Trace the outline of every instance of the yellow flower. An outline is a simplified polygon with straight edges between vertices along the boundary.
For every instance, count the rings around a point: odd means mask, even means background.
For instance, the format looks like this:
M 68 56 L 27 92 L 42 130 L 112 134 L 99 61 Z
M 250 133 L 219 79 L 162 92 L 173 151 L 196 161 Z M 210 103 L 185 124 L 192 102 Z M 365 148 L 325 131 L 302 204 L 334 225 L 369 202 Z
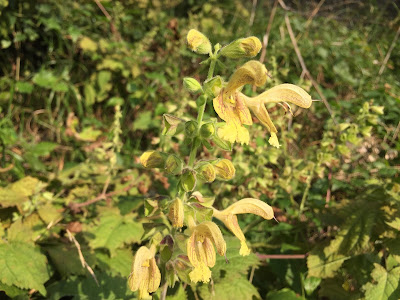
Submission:
M 250 198 L 245 198 L 231 205 L 223 211 L 219 211 L 214 208 L 213 216 L 217 218 L 224 223 L 224 225 L 241 241 L 240 255 L 245 256 L 250 254 L 250 250 L 247 245 L 245 237 L 238 223 L 237 214 L 241 214 L 250 213 L 260 216 L 268 220 L 274 218 L 274 213 L 271 206 L 262 201 L 256 199 Z
M 214 108 L 220 118 L 227 122 L 218 131 L 218 135 L 223 139 L 232 143 L 237 142 L 244 144 L 249 144 L 249 131 L 242 125 L 252 125 L 252 119 L 250 113 L 250 109 L 265 127 L 270 131 L 271 135 L 269 143 L 279 149 L 279 143 L 276 135 L 277 131 L 269 116 L 268 112 L 265 107 L 265 103 L 270 103 L 289 102 L 304 108 L 310 108 L 312 101 L 310 95 L 301 88 L 291 84 L 282 84 L 270 89 L 263 93 L 255 97 L 249 98 L 238 90 L 246 84 L 252 84 L 258 86 L 265 84 L 267 77 L 267 71 L 264 65 L 257 61 L 249 61 L 235 71 L 225 88 L 221 89 L 220 93 L 213 101 Z
M 225 255 L 226 251 L 226 245 L 221 232 L 217 225 L 210 221 L 206 221 L 196 226 L 192 227 L 192 232 L 190 237 L 187 242 L 187 253 L 190 261 L 194 268 L 189 274 L 191 281 L 195 283 L 201 281 L 207 283 L 211 277 L 211 271 L 209 268 L 214 266 L 216 261 L 216 253 L 214 248 L 214 244 L 219 255 Z
M 224 120 L 226 124 L 218 130 L 218 134 L 221 138 L 233 143 L 236 141 L 242 144 L 249 144 L 249 131 L 242 125 L 252 125 L 252 119 L 249 110 L 245 104 L 242 97 L 239 97 L 239 92 L 236 90 L 246 84 L 253 84 L 257 86 L 261 86 L 265 83 L 267 76 L 267 71 L 263 64 L 262 64 L 257 61 L 249 61 L 237 70 L 235 72 L 230 79 L 226 87 L 220 91 L 219 95 L 213 100 L 213 106 L 220 118 Z
M 155 247 L 153 244 L 150 249 L 144 246 L 140 247 L 135 256 L 133 261 L 131 274 L 128 280 L 129 286 L 132 291 L 136 291 L 139 290 L 139 299 L 145 299 L 150 297 L 149 293 L 155 292 L 158 288 L 160 284 L 161 278 L 161 274 L 155 260 Z

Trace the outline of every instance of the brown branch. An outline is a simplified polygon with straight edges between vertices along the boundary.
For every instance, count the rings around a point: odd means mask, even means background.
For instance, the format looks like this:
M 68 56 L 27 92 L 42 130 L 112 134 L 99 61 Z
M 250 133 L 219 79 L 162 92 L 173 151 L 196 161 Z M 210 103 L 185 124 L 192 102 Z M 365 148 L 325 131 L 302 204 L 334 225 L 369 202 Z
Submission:
M 123 192 L 127 192 L 128 191 L 136 185 L 136 181 L 135 183 L 132 183 L 129 185 L 120 190 L 114 191 L 107 193 L 106 194 L 102 192 L 101 194 L 96 197 L 85 202 L 79 203 L 72 203 L 69 205 L 71 210 L 76 211 L 80 208 L 97 202 L 103 200 L 105 200 L 111 197 L 119 194 Z
M 381 75 L 383 72 L 390 57 L 391 53 L 394 48 L 396 44 L 397 39 L 399 38 L 400 32 L 400 25 L 390 47 L 386 55 L 382 65 L 379 71 L 379 75 Z
M 99 0 L 94 0 L 97 5 L 106 17 L 110 23 L 110 27 L 111 31 L 115 37 L 117 41 L 121 41 L 122 40 L 121 36 L 119 32 L 116 28 L 113 21 L 111 16 L 110 15 L 104 7 L 100 2 Z
M 276 12 L 278 1 L 276 0 L 274 3 L 269 19 L 269 21 L 267 27 L 266 32 L 263 38 L 263 42 L 262 49 L 259 61 L 262 63 L 264 62 L 266 54 L 266 49 L 268 45 L 269 40 L 269 36 L 272 26 L 272 25 Z
M 304 31 L 311 25 L 313 19 L 320 9 L 323 4 L 324 4 L 325 0 L 321 0 L 312 12 L 310 16 L 306 22 L 304 29 Z M 301 37 L 303 33 L 304 32 L 301 32 L 297 35 L 296 40 L 297 42 Z
M 273 254 L 267 255 L 269 254 L 264 254 L 256 253 L 257 257 L 262 260 L 265 259 L 304 259 L 309 255 L 307 254 Z
M 332 119 L 336 126 L 338 124 L 334 118 L 334 114 L 327 100 L 319 87 L 318 83 L 316 82 L 307 68 L 304 61 L 298 46 L 297 42 L 290 24 L 290 21 L 288 15 L 285 15 L 285 20 L 289 34 L 291 40 L 295 51 L 299 61 L 304 73 L 309 79 L 324 103 Z

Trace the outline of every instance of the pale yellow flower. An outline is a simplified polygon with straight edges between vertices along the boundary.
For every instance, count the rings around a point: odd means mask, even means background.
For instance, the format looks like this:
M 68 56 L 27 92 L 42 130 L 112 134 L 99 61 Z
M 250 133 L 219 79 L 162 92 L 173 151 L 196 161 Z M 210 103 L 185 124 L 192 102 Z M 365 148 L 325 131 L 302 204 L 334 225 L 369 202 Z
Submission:
M 214 267 L 216 260 L 216 253 L 214 248 L 214 244 L 219 255 L 225 255 L 226 251 L 226 245 L 221 232 L 217 225 L 210 221 L 205 221 L 198 225 L 191 228 L 192 232 L 190 237 L 187 242 L 187 254 L 190 261 L 194 268 L 189 274 L 191 281 L 195 283 L 201 281 L 207 283 L 211 277 L 211 272 L 210 267 Z
M 265 84 L 267 77 L 267 71 L 264 65 L 257 61 L 249 61 L 235 71 L 224 89 L 223 87 L 218 95 L 213 101 L 214 108 L 219 117 L 227 123 L 218 129 L 218 135 L 223 139 L 232 143 L 237 142 L 244 144 L 248 144 L 250 139 L 248 130 L 242 125 L 252 125 L 252 119 L 250 114 L 250 110 L 270 132 L 271 136 L 268 142 L 273 146 L 279 148 L 279 143 L 276 135 L 277 130 L 270 118 L 267 110 L 265 104 L 270 103 L 289 102 L 304 108 L 309 108 L 312 102 L 311 97 L 308 93 L 301 88 L 291 84 L 282 84 L 272 88 L 255 97 L 248 97 L 239 91 L 245 84 L 252 84 L 258 86 Z
M 132 291 L 139 291 L 139 299 L 152 299 L 148 294 L 156 291 L 160 285 L 161 279 L 161 274 L 155 260 L 155 247 L 153 244 L 150 249 L 144 246 L 140 247 L 136 253 L 134 258 L 130 275 L 128 281 L 129 286 Z
M 243 257 L 250 254 L 250 250 L 247 245 L 245 237 L 238 223 L 237 214 L 241 214 L 250 213 L 260 216 L 268 220 L 274 218 L 274 213 L 271 206 L 260 200 L 251 198 L 245 198 L 231 205 L 223 211 L 219 211 L 214 208 L 213 216 L 222 221 L 227 228 L 239 239 L 241 243 L 240 253 Z

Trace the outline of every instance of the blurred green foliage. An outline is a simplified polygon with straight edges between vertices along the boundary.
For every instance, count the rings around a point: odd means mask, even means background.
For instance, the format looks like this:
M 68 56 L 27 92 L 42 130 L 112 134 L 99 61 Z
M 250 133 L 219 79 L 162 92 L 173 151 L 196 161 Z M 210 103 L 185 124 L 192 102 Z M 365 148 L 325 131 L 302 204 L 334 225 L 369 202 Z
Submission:
M 228 43 L 236 38 L 252 35 L 262 38 L 265 34 L 274 1 L 233 1 L 172 1 L 150 0 L 102 1 L 100 6 L 94 1 L 0 1 L 0 291 L 0 295 L 18 299 L 58 299 L 67 295 L 79 299 L 130 299 L 135 297 L 126 286 L 133 252 L 156 228 L 144 218 L 157 213 L 157 207 L 145 199 L 166 196 L 176 184 L 174 177 L 142 170 L 136 157 L 149 148 L 189 154 L 188 146 L 173 149 L 168 137 L 158 138 L 164 112 L 179 116 L 195 113 L 196 102 L 183 87 L 182 77 L 189 76 L 204 80 L 195 67 L 201 60 L 186 48 L 185 37 L 190 28 L 197 28 L 211 39 Z M 269 36 L 265 64 L 272 78 L 260 91 L 283 82 L 294 83 L 309 91 L 315 99 L 322 99 L 302 71 L 283 17 L 288 16 L 306 65 L 334 112 L 335 123 L 322 102 L 314 102 L 311 109 L 284 116 L 280 108 L 272 109 L 271 115 L 280 131 L 281 150 L 269 147 L 262 125 L 253 126 L 250 145 L 237 148 L 232 152 L 215 150 L 232 159 L 237 171 L 236 177 L 225 185 L 211 184 L 202 193 L 206 195 L 218 194 L 216 202 L 222 209 L 234 199 L 256 197 L 273 205 L 279 223 L 262 222 L 251 214 L 239 219 L 254 253 L 290 255 L 285 259 L 275 260 L 251 255 L 248 259 L 236 258 L 238 245 L 232 246 L 233 252 L 227 254 L 232 263 L 217 262 L 213 286 L 176 286 L 168 291 L 167 299 L 236 299 L 264 298 L 270 299 L 397 299 L 399 294 L 400 266 L 400 183 L 399 132 L 400 110 L 400 55 L 398 41 L 381 75 L 379 71 L 400 24 L 399 6 L 393 1 L 363 1 L 347 4 L 343 1 L 326 1 L 312 18 L 312 12 L 318 3 L 311 1 L 287 1 L 288 11 L 278 5 Z M 219 73 L 232 74 L 232 66 L 217 65 Z M 308 254 L 305 259 L 290 259 L 291 254 Z M 206 113 L 209 117 L 217 117 L 209 104 Z

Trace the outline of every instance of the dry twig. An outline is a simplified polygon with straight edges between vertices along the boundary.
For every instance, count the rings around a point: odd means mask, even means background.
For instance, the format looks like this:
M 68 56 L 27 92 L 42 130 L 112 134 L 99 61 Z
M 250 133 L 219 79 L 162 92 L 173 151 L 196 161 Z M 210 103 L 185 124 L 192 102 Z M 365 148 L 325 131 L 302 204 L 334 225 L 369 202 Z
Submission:
M 121 41 L 122 40 L 121 36 L 119 32 L 116 28 L 113 21 L 111 16 L 110 15 L 104 7 L 100 2 L 99 0 L 94 0 L 97 5 L 109 21 L 110 23 L 110 27 L 111 31 L 115 37 L 117 41 Z
M 95 274 L 93 270 L 87 263 L 83 256 L 79 242 L 78 242 L 68 229 L 66 229 L 69 239 L 72 242 L 74 242 L 76 248 L 77 248 L 79 256 L 82 266 L 83 267 L 87 269 L 95 281 L 98 287 L 99 285 L 99 284 Z
M 309 79 L 324 103 L 329 113 L 332 118 L 336 126 L 338 124 L 337 123 L 334 117 L 334 114 L 327 100 L 321 90 L 317 82 L 316 82 L 307 68 L 304 61 L 299 48 L 296 41 L 293 31 L 291 27 L 289 18 L 286 14 L 285 19 L 285 20 L 289 34 L 290 37 L 295 51 L 304 73 Z
M 394 38 L 390 47 L 385 57 L 382 65 L 379 71 L 379 75 L 381 75 L 383 72 L 390 57 L 391 53 L 393 50 L 396 44 L 396 42 L 400 35 L 400 25 L 399 27 Z

